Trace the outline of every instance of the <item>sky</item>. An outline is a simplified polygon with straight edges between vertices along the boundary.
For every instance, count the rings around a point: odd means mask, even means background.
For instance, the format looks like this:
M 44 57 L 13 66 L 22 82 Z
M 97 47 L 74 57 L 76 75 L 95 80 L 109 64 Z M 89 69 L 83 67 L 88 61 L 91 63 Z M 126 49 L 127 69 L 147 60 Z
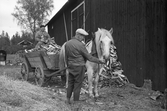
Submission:
M 17 4 L 15 3 L 19 0 L 0 0 L 0 33 L 1 35 L 2 31 L 4 31 L 8 33 L 11 38 L 16 32 L 20 32 L 21 30 L 20 26 L 18 26 L 16 21 L 12 15 L 10 14 L 14 12 L 14 9 Z M 49 18 L 49 20 L 56 14 L 67 1 L 68 0 L 53 0 L 54 2 L 54 8 L 51 14 L 48 18 Z

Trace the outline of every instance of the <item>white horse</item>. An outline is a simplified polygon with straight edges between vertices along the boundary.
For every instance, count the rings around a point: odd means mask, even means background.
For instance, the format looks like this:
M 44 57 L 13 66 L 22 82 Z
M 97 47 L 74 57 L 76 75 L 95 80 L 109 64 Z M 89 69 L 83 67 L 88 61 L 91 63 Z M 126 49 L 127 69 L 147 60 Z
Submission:
M 87 49 L 89 53 L 91 53 L 92 47 L 92 42 L 94 42 L 96 46 L 97 55 L 100 60 L 103 60 L 108 61 L 110 57 L 110 45 L 115 43 L 114 42 L 112 35 L 113 31 L 112 27 L 109 31 L 105 29 L 100 29 L 99 27 L 97 32 L 95 32 L 95 38 L 92 40 L 87 44 L 86 45 L 86 49 Z M 99 96 L 98 91 L 98 87 L 99 73 L 101 73 L 102 69 L 102 65 L 100 65 L 96 63 L 88 61 L 86 63 L 87 72 L 86 72 L 88 76 L 88 83 L 89 91 L 88 89 L 89 95 L 89 96 L 93 97 L 97 97 Z M 67 65 L 65 58 L 65 44 L 67 43 L 64 43 L 61 48 L 59 56 L 59 66 L 60 70 L 63 69 L 68 66 Z M 64 72 L 61 72 L 66 74 L 66 89 L 68 86 L 68 75 L 69 73 L 67 68 Z M 93 89 L 93 84 L 92 86 L 93 81 L 93 77 L 95 77 L 94 86 L 94 91 L 91 89 Z M 94 95 L 93 93 L 94 92 Z
M 92 47 L 92 42 L 94 42 L 96 47 L 97 56 L 99 59 L 107 62 L 110 58 L 110 48 L 111 44 L 114 44 L 114 40 L 112 36 L 113 31 L 112 27 L 109 31 L 105 29 L 102 29 L 98 28 L 98 31 L 95 32 L 95 38 L 88 43 L 86 45 L 86 49 L 87 49 L 89 53 L 91 53 Z M 88 88 L 89 96 L 92 97 L 97 97 L 99 96 L 98 91 L 98 87 L 99 75 L 102 71 L 102 68 L 103 66 L 99 64 L 93 62 L 87 61 L 86 64 L 88 79 Z

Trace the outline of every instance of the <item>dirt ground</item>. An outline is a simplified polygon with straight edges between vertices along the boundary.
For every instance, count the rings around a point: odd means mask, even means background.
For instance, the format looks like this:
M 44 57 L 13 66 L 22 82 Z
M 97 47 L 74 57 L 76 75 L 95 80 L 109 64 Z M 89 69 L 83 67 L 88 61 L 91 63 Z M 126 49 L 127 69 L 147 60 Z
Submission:
M 66 91 L 59 77 L 53 78 L 47 83 L 46 83 L 44 87 L 39 87 L 35 85 L 33 81 L 34 81 L 33 76 L 32 75 L 28 82 L 24 81 L 21 80 L 20 67 L 16 66 L 5 66 L 7 67 L 0 66 L 0 111 L 166 111 L 164 107 L 162 105 L 164 102 L 163 94 L 159 92 L 158 95 L 154 95 L 158 92 L 144 88 L 139 88 L 132 84 L 128 84 L 124 86 L 120 87 L 110 86 L 112 87 L 104 87 L 100 89 L 99 90 L 100 97 L 98 98 L 91 98 L 86 94 L 81 94 L 81 99 L 86 101 L 84 101 L 69 105 L 65 103 L 66 93 Z

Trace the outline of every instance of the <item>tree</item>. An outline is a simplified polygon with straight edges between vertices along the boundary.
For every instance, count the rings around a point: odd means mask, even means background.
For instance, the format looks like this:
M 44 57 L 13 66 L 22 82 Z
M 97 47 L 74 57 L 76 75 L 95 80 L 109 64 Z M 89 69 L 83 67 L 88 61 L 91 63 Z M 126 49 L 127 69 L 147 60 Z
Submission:
M 10 41 L 7 31 L 5 34 L 5 31 L 2 31 L 2 34 L 0 36 L 0 49 L 4 49 L 2 50 L 6 49 L 6 47 L 10 46 Z
M 8 47 L 10 44 L 10 38 L 7 32 L 6 31 L 5 38 L 5 43 Z
M 5 31 L 3 29 L 1 35 L 3 38 L 5 35 Z
M 38 27 L 43 24 L 47 24 L 45 23 L 49 20 L 47 20 L 47 16 L 49 16 L 51 12 L 54 7 L 53 2 L 53 0 L 18 0 L 17 2 L 17 6 L 15 6 L 15 11 L 11 14 L 15 17 L 18 22 L 18 26 L 19 25 L 26 30 L 30 31 L 33 35 L 33 38 L 35 38 L 35 35 L 37 27 Z
M 27 40 L 32 41 L 32 37 L 33 38 L 31 33 L 24 31 L 22 31 L 21 39 L 23 40 Z
M 17 42 L 18 44 L 21 40 L 21 38 L 18 32 L 17 31 L 15 35 L 13 35 L 13 37 L 11 39 L 11 45 L 17 45 Z

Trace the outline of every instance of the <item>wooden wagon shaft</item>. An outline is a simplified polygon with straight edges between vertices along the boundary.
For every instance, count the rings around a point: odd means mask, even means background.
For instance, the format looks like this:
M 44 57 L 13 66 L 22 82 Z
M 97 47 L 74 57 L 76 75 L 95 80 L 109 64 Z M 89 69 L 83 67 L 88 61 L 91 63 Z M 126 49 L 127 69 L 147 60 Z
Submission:
M 46 77 L 50 77 L 56 75 L 57 76 L 61 76 L 66 74 L 58 74 L 61 72 L 67 69 L 69 67 L 66 67 L 62 69 L 52 73 L 48 75 L 46 75 Z

